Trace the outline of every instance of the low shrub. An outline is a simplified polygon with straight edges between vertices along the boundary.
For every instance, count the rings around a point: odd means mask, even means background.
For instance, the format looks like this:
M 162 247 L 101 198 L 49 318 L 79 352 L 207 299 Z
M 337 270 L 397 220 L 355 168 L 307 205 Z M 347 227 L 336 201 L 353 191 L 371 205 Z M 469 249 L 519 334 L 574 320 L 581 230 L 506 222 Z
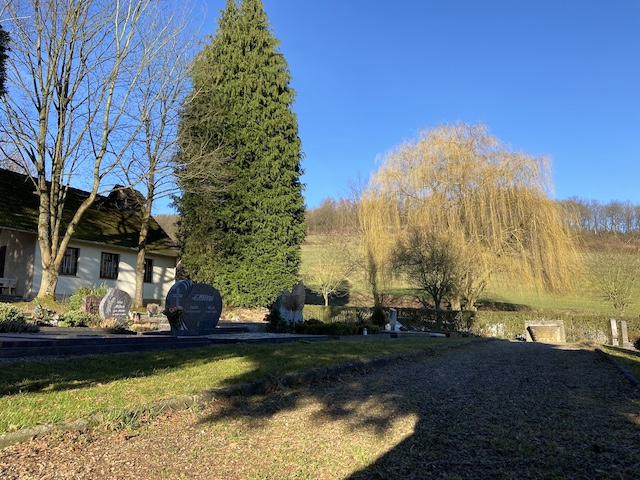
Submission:
M 326 323 L 333 323 L 337 322 L 342 323 L 354 323 L 360 325 L 367 323 L 371 323 L 370 320 L 371 314 L 370 309 L 366 308 L 351 308 L 347 309 L 344 309 Z
M 108 318 L 105 319 L 97 318 L 88 325 L 92 327 L 105 329 L 115 331 L 115 332 L 129 330 L 127 331 L 132 331 L 128 328 L 131 326 L 132 322 L 126 319 Z
M 0 303 L 0 321 L 24 321 L 24 314 L 22 310 L 9 303 Z
M 24 314 L 22 310 L 8 303 L 0 303 L 0 333 L 24 333 L 22 332 L 33 333 L 39 331 L 39 327 L 25 319 Z
M 383 309 L 379 306 L 374 307 L 374 308 L 370 318 L 371 323 L 380 327 L 386 326 L 387 320 Z
M 474 323 L 477 312 L 471 311 L 460 311 L 442 310 L 418 308 L 398 308 L 398 321 L 406 327 L 421 330 L 453 331 L 468 332 Z
M 94 295 L 103 296 L 107 294 L 108 288 L 105 284 L 98 287 L 92 286 L 79 287 L 69 298 L 67 305 L 67 310 L 81 311 L 82 306 L 82 301 L 83 297 L 90 295 Z
M 585 312 L 547 310 L 543 312 L 520 306 L 508 308 L 504 305 L 491 305 L 500 309 L 496 310 L 483 309 L 478 311 L 456 311 L 415 308 L 397 308 L 399 322 L 409 329 L 444 331 L 455 331 L 482 336 L 496 336 L 509 339 L 520 338 L 525 335 L 525 324 L 543 320 L 562 320 L 565 328 L 566 341 L 570 343 L 586 341 L 593 341 L 599 343 L 611 343 L 610 315 Z M 306 305 L 304 309 L 305 318 L 316 318 L 327 324 L 336 322 L 353 323 L 361 327 L 365 324 L 377 324 L 384 318 L 383 326 L 389 321 L 385 309 L 379 309 L 379 313 L 366 307 L 350 307 Z M 633 342 L 640 337 L 640 316 L 626 317 L 629 339 Z
M 285 320 L 281 316 L 278 310 L 273 309 L 267 314 L 264 319 L 267 322 L 266 331 L 272 333 L 290 333 L 292 330 L 292 326 Z
M 146 323 L 135 323 L 129 326 L 129 330 L 136 332 L 145 332 L 154 331 L 158 329 L 158 325 L 155 323 L 148 322 Z
M 77 310 L 70 310 L 65 313 L 60 319 L 58 323 L 59 326 L 68 327 L 87 327 L 100 318 L 95 315 L 91 314 Z
M 311 305 L 305 305 L 303 312 L 305 318 L 309 318 L 318 319 L 323 322 L 327 323 L 329 322 L 347 308 L 343 307 L 333 306 Z
M 640 338 L 639 338 L 635 340 L 634 344 L 634 348 L 637 348 L 635 349 L 640 350 Z
M 513 338 L 517 335 L 525 334 L 525 323 L 543 320 L 562 320 L 564 325 L 566 340 L 569 343 L 588 341 L 611 344 L 611 336 L 610 317 L 603 314 L 584 313 L 563 311 L 542 313 L 534 311 L 478 311 L 474 317 L 470 329 L 472 333 L 480 336 L 491 335 L 494 326 L 501 326 L 502 336 L 506 338 Z M 640 317 L 630 317 L 625 319 L 627 323 L 629 337 L 634 339 L 640 337 Z
M 358 325 L 354 323 L 337 322 L 325 323 L 316 319 L 311 319 L 295 325 L 294 325 L 293 329 L 295 333 L 313 335 L 328 335 L 337 336 L 356 335 L 358 332 Z
M 377 325 L 372 324 L 368 323 L 370 324 L 359 325 L 358 328 L 358 332 L 357 330 L 358 335 L 362 335 L 364 332 L 365 327 L 367 329 L 367 333 L 368 335 L 372 335 L 380 333 L 381 329 L 381 327 Z

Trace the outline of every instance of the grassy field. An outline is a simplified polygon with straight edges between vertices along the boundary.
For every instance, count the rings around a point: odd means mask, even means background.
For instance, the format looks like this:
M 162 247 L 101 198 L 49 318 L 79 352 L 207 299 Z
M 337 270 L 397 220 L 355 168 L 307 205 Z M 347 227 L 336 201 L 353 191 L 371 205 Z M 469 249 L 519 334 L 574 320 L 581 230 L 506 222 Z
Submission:
M 494 278 L 481 297 L 480 303 L 504 303 L 524 306 L 532 309 L 543 310 L 568 310 L 580 312 L 588 312 L 616 316 L 617 312 L 610 303 L 602 299 L 601 295 L 583 280 L 577 283 L 574 292 L 564 295 L 560 295 L 537 291 L 524 285 L 519 285 L 512 280 L 502 280 Z M 303 278 L 311 269 L 316 267 L 323 259 L 331 256 L 330 251 L 337 244 L 346 244 L 357 255 L 358 246 L 357 237 L 337 237 L 339 241 L 334 240 L 333 236 L 310 235 L 302 246 L 302 264 L 301 271 Z M 348 279 L 351 286 L 350 295 L 346 297 L 346 305 L 353 306 L 371 306 L 370 293 L 367 285 L 362 267 L 358 266 Z M 395 278 L 387 288 L 387 292 L 394 297 L 411 297 L 411 287 L 401 279 Z M 640 302 L 632 302 L 624 313 L 626 317 L 637 317 L 640 313 Z M 639 291 L 635 298 L 640 298 Z M 339 304 L 345 303 L 342 299 Z
M 449 339 L 420 339 L 384 340 L 371 337 L 350 342 L 299 342 L 281 345 L 238 345 L 209 348 L 110 355 L 107 363 L 104 356 L 71 358 L 43 361 L 24 361 L 3 365 L 0 371 L 0 434 L 43 424 L 84 418 L 96 414 L 104 414 L 108 417 L 117 416 L 117 412 L 165 400 L 234 385 L 249 381 L 311 369 L 441 347 L 463 340 Z

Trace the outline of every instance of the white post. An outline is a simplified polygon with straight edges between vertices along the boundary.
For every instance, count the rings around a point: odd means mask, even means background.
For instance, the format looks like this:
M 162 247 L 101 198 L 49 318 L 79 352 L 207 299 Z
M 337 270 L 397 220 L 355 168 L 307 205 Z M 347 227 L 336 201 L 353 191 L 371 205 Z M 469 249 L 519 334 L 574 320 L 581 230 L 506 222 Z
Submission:
M 611 325 L 612 337 L 612 346 L 619 346 L 617 323 L 616 319 L 612 318 L 610 320 Z

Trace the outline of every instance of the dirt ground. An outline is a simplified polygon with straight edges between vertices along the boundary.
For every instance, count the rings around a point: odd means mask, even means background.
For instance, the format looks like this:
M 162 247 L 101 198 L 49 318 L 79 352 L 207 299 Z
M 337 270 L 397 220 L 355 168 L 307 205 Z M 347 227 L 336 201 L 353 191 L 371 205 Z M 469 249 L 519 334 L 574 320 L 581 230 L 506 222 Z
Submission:
M 637 479 L 640 475 L 640 390 L 600 355 L 584 346 L 488 341 L 469 348 L 455 349 L 410 361 L 400 360 L 377 370 L 362 371 L 294 390 L 282 389 L 269 395 L 219 400 L 211 404 L 132 423 L 114 431 L 71 432 L 52 435 L 0 450 L 0 478 L 7 479 L 281 479 L 298 478 L 321 479 L 411 479 L 434 478 L 530 479 L 551 478 L 590 479 Z

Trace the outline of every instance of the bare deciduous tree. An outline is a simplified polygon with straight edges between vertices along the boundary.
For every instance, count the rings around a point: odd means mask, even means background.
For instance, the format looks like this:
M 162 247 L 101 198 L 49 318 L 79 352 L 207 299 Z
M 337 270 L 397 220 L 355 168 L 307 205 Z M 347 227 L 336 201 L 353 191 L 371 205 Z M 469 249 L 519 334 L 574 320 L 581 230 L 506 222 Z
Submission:
M 330 296 L 339 297 L 347 295 L 348 291 L 349 276 L 355 271 L 358 264 L 358 257 L 352 252 L 357 249 L 352 244 L 351 237 L 337 236 L 315 236 L 311 248 L 315 250 L 312 263 L 307 268 L 308 272 L 304 279 L 306 284 L 312 289 L 321 293 L 323 297 L 325 306 L 329 305 Z
M 624 316 L 627 307 L 639 293 L 638 288 L 640 284 L 640 251 L 630 243 L 619 248 L 605 252 L 593 252 L 588 255 L 588 261 L 592 283 L 603 299 L 611 304 L 620 316 Z
M 450 238 L 426 229 L 417 227 L 409 227 L 403 237 L 399 238 L 392 254 L 394 267 L 405 275 L 408 281 L 418 287 L 421 292 L 418 296 L 418 300 L 426 307 L 429 307 L 429 299 L 433 300 L 436 309 L 440 309 L 443 301 L 453 296 L 461 283 L 463 274 L 461 270 L 460 253 Z
M 82 216 L 105 187 L 106 181 L 123 159 L 144 123 L 125 114 L 132 109 L 132 95 L 145 70 L 154 60 L 157 53 L 173 34 L 169 29 L 159 29 L 156 21 L 159 4 L 150 0 L 117 0 L 110 2 L 91 0 L 8 0 L 6 13 L 11 19 L 6 25 L 12 39 L 12 50 L 7 69 L 8 91 L 0 106 L 0 133 L 10 140 L 9 145 L 0 145 L 0 150 L 16 148 L 26 171 L 35 170 L 33 181 L 34 189 L 39 198 L 38 238 L 41 255 L 43 274 L 38 296 L 54 296 L 58 278 L 58 271 L 68 244 Z M 67 191 L 72 183 L 89 192 L 82 204 L 63 221 Z
M 168 5 L 155 16 L 154 27 L 143 40 L 150 48 L 154 48 L 154 39 L 164 32 L 171 32 L 164 44 L 155 46 L 156 50 L 153 61 L 145 65 L 132 96 L 136 101 L 132 123 L 137 119 L 142 123 L 138 136 L 131 149 L 132 154 L 128 161 L 123 163 L 124 173 L 127 183 L 141 186 L 144 193 L 144 200 L 140 206 L 141 219 L 136 266 L 136 284 L 133 304 L 140 307 L 143 303 L 144 270 L 147 240 L 154 201 L 176 194 L 178 190 L 177 180 L 174 174 L 174 159 L 177 149 L 177 131 L 180 118 L 179 112 L 186 95 L 189 76 L 189 68 L 194 56 L 195 32 L 189 22 L 190 12 L 184 3 L 179 11 L 173 9 L 167 10 Z

